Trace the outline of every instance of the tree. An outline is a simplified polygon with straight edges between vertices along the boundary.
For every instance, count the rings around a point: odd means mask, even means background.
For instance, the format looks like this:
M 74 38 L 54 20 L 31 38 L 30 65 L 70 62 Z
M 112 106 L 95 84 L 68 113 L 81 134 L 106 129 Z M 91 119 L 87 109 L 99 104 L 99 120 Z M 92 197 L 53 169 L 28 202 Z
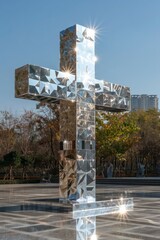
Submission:
M 100 161 L 101 158 L 106 159 L 114 159 L 115 163 L 115 168 L 117 164 L 116 160 L 125 160 L 125 154 L 134 144 L 138 142 L 139 139 L 138 134 L 139 128 L 138 128 L 135 115 L 131 113 L 106 113 L 102 112 L 97 114 L 96 123 L 96 141 L 97 157 L 97 161 L 101 162 Z
M 158 111 L 154 110 L 150 110 L 146 111 L 139 111 L 135 113 L 137 117 L 137 122 L 140 129 L 139 134 L 139 135 L 141 139 L 136 149 L 135 154 L 137 157 L 137 163 L 138 165 L 140 161 L 141 162 L 145 164 L 146 171 L 146 174 L 153 174 L 153 172 L 155 172 L 156 167 L 160 158 L 160 114 Z
M 40 139 L 39 143 L 41 147 L 41 151 L 43 151 L 45 157 L 46 155 L 46 160 L 48 167 L 51 171 L 57 171 L 59 167 L 59 136 L 59 106 L 56 104 L 40 104 L 40 112 L 39 117 L 37 122 L 38 124 L 38 130 L 41 136 L 44 136 Z
M 14 150 L 15 142 L 15 130 L 17 122 L 17 118 L 13 117 L 14 116 L 10 113 L 6 111 L 1 111 L 0 114 L 0 159 L 2 159 L 3 155 L 4 155 Z
M 19 157 L 15 151 L 12 151 L 10 152 L 5 155 L 4 154 L 3 160 L 1 164 L 6 168 L 6 173 L 4 177 L 4 179 L 8 178 L 9 180 L 13 180 L 14 178 L 14 176 L 13 171 L 15 166 L 19 164 Z

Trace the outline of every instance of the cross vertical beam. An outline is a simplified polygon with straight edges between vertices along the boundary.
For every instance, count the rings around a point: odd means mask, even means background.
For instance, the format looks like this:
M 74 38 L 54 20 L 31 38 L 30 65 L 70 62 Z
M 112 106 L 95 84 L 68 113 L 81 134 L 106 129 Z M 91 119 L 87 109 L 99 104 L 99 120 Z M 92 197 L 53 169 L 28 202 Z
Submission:
M 85 200 L 90 199 L 95 200 L 95 82 L 94 84 L 95 78 L 95 40 L 94 31 L 79 25 L 74 25 L 60 33 L 60 70 L 74 74 L 76 77 L 76 82 L 75 89 L 76 97 L 75 102 L 61 101 L 60 104 L 60 127 L 61 149 L 60 154 L 61 158 L 60 163 L 60 197 L 63 198 L 73 197 L 76 193 L 76 197 Z

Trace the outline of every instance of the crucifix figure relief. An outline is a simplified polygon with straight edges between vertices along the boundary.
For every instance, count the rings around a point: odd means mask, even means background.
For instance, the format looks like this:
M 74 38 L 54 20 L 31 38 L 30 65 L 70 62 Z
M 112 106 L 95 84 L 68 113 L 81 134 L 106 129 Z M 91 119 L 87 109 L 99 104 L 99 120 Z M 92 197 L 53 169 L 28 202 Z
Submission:
M 16 97 L 60 104 L 60 168 L 59 172 L 60 178 L 60 199 L 75 199 L 79 202 L 95 202 L 95 181 L 96 177 L 95 164 L 95 114 L 96 110 L 110 111 L 114 112 L 130 110 L 130 88 L 100 80 L 95 79 L 95 34 L 94 30 L 79 25 L 75 25 L 68 28 L 60 33 L 60 71 L 50 69 L 33 65 L 26 65 L 20 68 L 16 69 L 16 81 L 15 85 Z

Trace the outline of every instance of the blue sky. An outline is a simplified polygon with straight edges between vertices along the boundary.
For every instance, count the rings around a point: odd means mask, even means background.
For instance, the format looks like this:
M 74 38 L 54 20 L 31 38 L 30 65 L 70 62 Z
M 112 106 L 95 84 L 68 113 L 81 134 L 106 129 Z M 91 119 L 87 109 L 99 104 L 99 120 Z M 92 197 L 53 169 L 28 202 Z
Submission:
M 129 86 L 132 94 L 157 94 L 160 99 L 160 0 L 58 0 L 0 0 L 0 98 L 0 110 L 7 110 L 16 113 L 22 113 L 24 109 L 30 110 L 35 110 L 35 102 L 27 100 L 15 99 L 14 94 L 14 70 L 23 65 L 30 63 L 59 70 L 59 32 L 64 29 L 77 23 L 86 26 L 96 26 L 98 35 L 96 42 L 96 54 L 99 60 L 96 65 L 96 78 L 124 85 Z

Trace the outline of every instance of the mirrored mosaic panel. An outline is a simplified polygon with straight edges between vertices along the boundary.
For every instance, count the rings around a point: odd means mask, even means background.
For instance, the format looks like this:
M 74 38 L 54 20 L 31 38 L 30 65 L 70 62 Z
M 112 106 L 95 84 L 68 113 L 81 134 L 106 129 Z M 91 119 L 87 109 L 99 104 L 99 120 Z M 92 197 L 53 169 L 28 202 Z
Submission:
M 62 152 L 59 154 L 63 154 L 63 159 L 60 159 L 59 164 L 59 176 L 60 180 L 59 187 L 60 195 L 60 199 L 68 199 L 72 200 L 72 195 L 74 200 L 77 189 L 76 178 L 76 163 L 75 158 L 71 159 L 74 155 L 73 150 L 69 155 L 69 151 L 67 152 Z
M 76 104 L 77 114 L 77 139 L 80 140 L 95 140 L 95 107 L 93 104 L 83 103 L 81 101 L 80 105 L 79 103 Z
M 95 89 L 96 105 L 96 109 L 99 110 L 118 111 L 129 111 L 130 109 L 130 88 L 120 85 L 107 82 L 103 80 L 97 80 L 96 78 L 95 83 Z
M 95 238 L 96 234 L 96 217 L 86 217 L 84 218 L 77 218 L 76 221 L 76 234 L 77 232 L 76 240 L 95 240 L 98 238 Z
M 75 127 L 76 131 L 75 141 L 76 145 L 76 153 L 77 171 L 76 176 L 77 192 L 75 193 L 80 199 L 84 198 L 86 199 L 89 197 L 95 200 L 95 88 L 94 84 L 95 74 L 95 60 L 94 62 L 95 54 L 94 42 L 95 40 L 94 31 L 85 27 L 79 25 L 75 25 L 69 28 L 68 28 L 60 33 L 60 69 L 63 71 L 73 72 L 76 76 L 76 123 Z M 85 169 L 87 165 L 87 173 Z
M 60 101 L 60 111 L 59 115 L 60 129 L 60 152 L 59 150 L 60 156 L 59 170 L 60 194 L 60 198 L 63 199 L 68 199 L 72 198 L 72 195 L 76 194 L 77 189 L 76 168 L 77 170 L 76 153 L 76 149 L 75 145 L 76 137 L 76 103 L 71 101 L 61 100 Z
M 60 70 L 69 72 L 76 75 L 77 101 L 78 102 L 82 100 L 82 102 L 94 103 L 95 101 L 94 87 L 95 69 L 95 38 L 93 30 L 79 25 L 75 25 L 69 28 L 68 28 L 60 33 Z
M 77 163 L 77 186 L 78 200 L 76 201 L 95 201 L 95 178 L 96 174 L 95 163 L 95 158 L 93 155 L 92 151 L 89 152 L 91 153 L 82 160 L 78 160 Z M 84 151 L 86 155 L 86 153 L 88 151 Z M 93 149 L 94 153 L 96 152 Z M 89 159 L 91 160 L 88 160 Z
M 64 72 L 68 71 L 69 72 L 73 74 L 76 74 L 76 25 L 74 25 L 60 32 L 60 70 Z
M 77 201 L 88 201 L 90 200 L 95 201 L 95 178 L 96 174 L 95 167 L 95 143 L 94 145 L 95 137 L 95 82 L 95 60 L 94 62 L 95 54 L 95 41 L 94 30 L 86 28 L 82 26 L 76 25 L 77 40 L 76 47 L 76 66 L 77 98 L 76 102 L 77 118 L 76 126 L 77 162 L 77 189 L 78 197 Z
M 16 70 L 16 84 L 15 82 L 16 97 L 29 98 L 33 99 L 34 100 L 42 100 L 43 98 L 49 101 L 51 100 L 66 99 L 71 100 L 75 100 L 75 76 L 71 74 L 54 70 L 33 65 L 25 65 L 25 66 Z
M 77 102 L 80 102 L 95 103 L 95 82 L 94 84 L 95 78 L 95 39 L 94 30 L 78 25 L 76 25 L 77 31 L 76 55 L 77 63 L 76 61 L 76 66 L 77 86 Z
M 24 65 L 26 66 L 21 67 L 17 69 L 16 68 L 15 75 L 15 96 L 17 97 L 19 97 L 24 98 L 22 97 L 28 94 L 29 81 L 28 83 L 28 65 Z M 27 99 L 27 96 L 26 97 Z
M 114 199 L 103 201 L 92 202 L 92 201 L 88 202 L 78 203 L 73 204 L 73 218 L 77 219 L 78 218 L 89 217 L 109 214 L 114 213 L 121 213 L 122 209 L 124 211 L 129 211 L 133 210 L 134 205 L 133 200 L 133 198 L 122 198 L 118 199 Z

